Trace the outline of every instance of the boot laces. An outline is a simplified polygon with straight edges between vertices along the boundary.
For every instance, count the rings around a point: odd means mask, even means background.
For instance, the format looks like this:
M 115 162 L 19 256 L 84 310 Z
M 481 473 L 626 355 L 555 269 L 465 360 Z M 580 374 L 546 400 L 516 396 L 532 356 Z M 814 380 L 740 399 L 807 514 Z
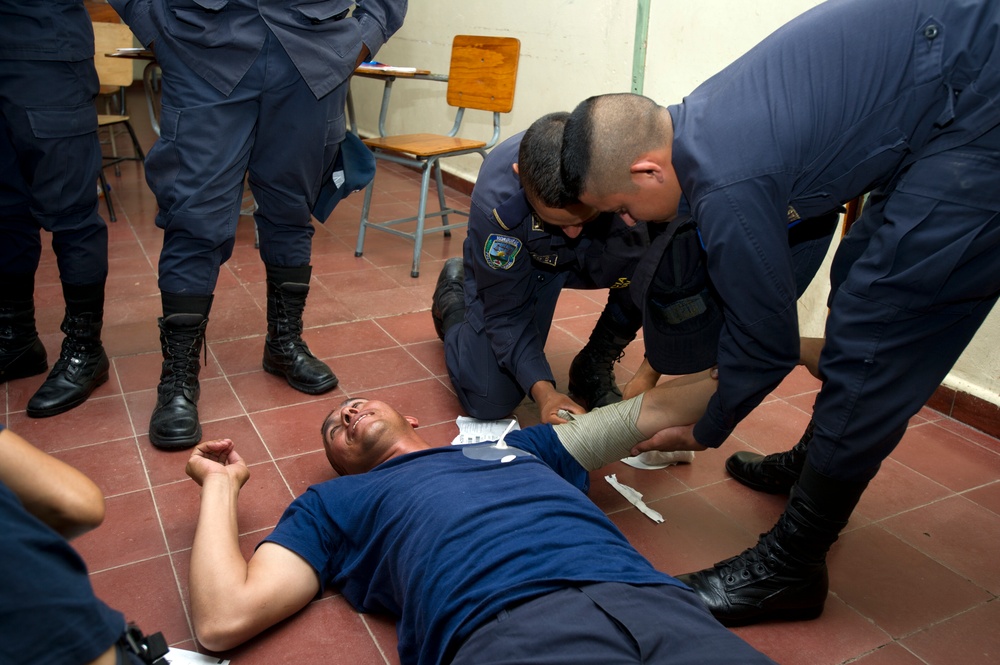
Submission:
M 274 323 L 275 334 L 272 340 L 273 343 L 282 347 L 292 347 L 297 352 L 308 352 L 308 348 L 302 337 L 304 326 L 301 314 L 304 310 L 306 298 L 304 294 L 291 294 L 283 291 L 275 301 L 276 309 L 276 319 Z
M 203 331 L 201 326 L 195 329 L 171 331 L 165 338 L 163 370 L 163 376 L 161 380 L 161 387 L 167 388 L 170 393 L 180 390 L 193 383 L 197 379 L 199 368 L 199 351 L 198 347 Z M 207 341 L 201 345 L 204 352 L 205 364 L 207 366 Z
M 753 578 L 761 579 L 770 575 L 773 563 L 779 558 L 783 551 L 771 532 L 761 535 L 757 543 L 736 556 L 716 564 L 715 566 L 728 585 Z
M 95 333 L 94 325 L 88 315 L 81 316 L 68 316 L 60 327 L 65 336 L 63 340 L 59 357 L 53 365 L 51 375 L 57 375 L 63 373 L 74 374 L 78 372 L 85 366 L 88 359 L 100 345 L 99 339 L 94 337 Z

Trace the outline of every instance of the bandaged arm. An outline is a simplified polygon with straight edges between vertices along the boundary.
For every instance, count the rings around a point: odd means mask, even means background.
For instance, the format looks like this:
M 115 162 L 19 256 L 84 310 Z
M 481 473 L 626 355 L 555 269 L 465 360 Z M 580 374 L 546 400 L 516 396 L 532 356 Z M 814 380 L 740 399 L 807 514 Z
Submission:
M 700 418 L 716 389 L 717 381 L 710 376 L 710 370 L 701 373 L 680 377 L 657 386 L 631 399 L 596 409 L 567 423 L 553 426 L 557 437 L 569 453 L 587 470 L 593 470 L 630 455 L 633 445 L 650 438 L 659 431 L 671 427 L 692 424 Z

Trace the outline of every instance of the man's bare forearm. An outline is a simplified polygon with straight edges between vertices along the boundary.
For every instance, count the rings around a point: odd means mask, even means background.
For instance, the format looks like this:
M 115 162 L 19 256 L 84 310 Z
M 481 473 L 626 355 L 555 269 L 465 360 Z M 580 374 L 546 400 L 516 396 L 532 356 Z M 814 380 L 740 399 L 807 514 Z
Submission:
M 201 490 L 201 506 L 193 544 L 190 573 L 190 590 L 192 606 L 192 616 L 199 640 L 211 649 L 219 648 L 219 636 L 231 634 L 240 620 L 238 595 L 247 578 L 247 563 L 239 549 L 237 508 L 240 488 L 238 483 L 227 474 L 212 474 L 206 478 Z
M 678 377 L 655 387 L 646 392 L 638 419 L 637 426 L 647 438 L 660 431 L 672 427 L 694 424 L 704 413 L 710 399 L 716 390 L 717 380 L 711 377 L 712 369 L 700 373 Z
M 632 399 L 597 409 L 575 418 L 572 422 L 554 427 L 557 436 L 570 454 L 586 469 L 593 470 L 618 459 L 629 456 L 634 445 L 651 437 L 662 430 L 695 422 L 704 411 L 717 383 L 708 371 L 699 374 L 680 377 L 660 385 Z

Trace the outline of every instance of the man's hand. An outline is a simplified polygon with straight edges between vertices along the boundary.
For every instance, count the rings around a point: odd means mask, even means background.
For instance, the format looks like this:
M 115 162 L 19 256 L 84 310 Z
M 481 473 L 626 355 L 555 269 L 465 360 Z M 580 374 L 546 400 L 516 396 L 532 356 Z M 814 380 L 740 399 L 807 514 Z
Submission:
M 666 452 L 685 451 L 701 451 L 707 448 L 698 443 L 693 436 L 694 424 L 681 426 L 670 427 L 660 431 L 647 440 L 636 444 L 631 451 L 631 456 L 636 456 L 644 452 L 653 450 Z
M 800 359 L 799 364 L 804 365 L 813 376 L 818 379 L 823 380 L 819 370 L 819 358 L 825 343 L 825 338 L 810 338 L 802 337 L 800 340 Z
M 360 51 L 356 58 L 355 68 L 361 65 L 361 63 L 368 60 L 371 54 L 370 50 L 367 45 L 363 44 Z
M 219 474 L 227 475 L 238 483 L 237 487 L 242 487 L 249 478 L 249 471 L 243 459 L 235 450 L 233 442 L 228 439 L 201 442 L 193 451 L 186 466 L 186 473 L 201 486 L 210 475 Z
M 558 391 L 547 381 L 539 381 L 532 386 L 531 395 L 533 400 L 538 404 L 541 422 L 551 424 L 561 424 L 568 422 L 556 414 L 560 410 L 564 410 L 574 414 L 585 414 L 586 410 L 566 395 Z
M 643 362 L 634 375 L 625 386 L 622 392 L 623 400 L 629 399 L 647 391 L 655 386 L 662 375 L 651 368 L 647 360 L 644 358 Z

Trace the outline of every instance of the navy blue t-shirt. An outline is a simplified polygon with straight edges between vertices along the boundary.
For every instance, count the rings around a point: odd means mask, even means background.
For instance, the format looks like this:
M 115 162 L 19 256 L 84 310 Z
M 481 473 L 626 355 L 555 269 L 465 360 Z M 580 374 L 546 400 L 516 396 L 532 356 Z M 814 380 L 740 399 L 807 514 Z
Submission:
M 389 460 L 365 474 L 338 478 L 314 486 L 291 504 L 268 540 L 300 554 L 317 572 L 323 586 L 336 586 L 358 611 L 387 612 L 398 617 L 399 656 L 403 663 L 435 664 L 441 662 L 453 641 L 456 648 L 473 630 L 507 606 L 572 584 L 611 581 L 635 584 L 680 584 L 657 570 L 631 546 L 618 529 L 583 493 L 588 489 L 588 474 L 564 449 L 550 425 L 541 425 L 508 434 L 507 444 L 531 455 L 517 455 L 510 461 L 475 459 L 475 446 L 450 446 L 412 453 Z
M 29 663 L 44 663 L 52 665 L 77 665 L 93 661 L 119 639 L 126 627 L 123 615 L 107 606 L 94 595 L 84 562 L 64 538 L 25 510 L 20 501 L 8 487 L 0 482 L 0 619 L 0 665 L 17 665 Z

